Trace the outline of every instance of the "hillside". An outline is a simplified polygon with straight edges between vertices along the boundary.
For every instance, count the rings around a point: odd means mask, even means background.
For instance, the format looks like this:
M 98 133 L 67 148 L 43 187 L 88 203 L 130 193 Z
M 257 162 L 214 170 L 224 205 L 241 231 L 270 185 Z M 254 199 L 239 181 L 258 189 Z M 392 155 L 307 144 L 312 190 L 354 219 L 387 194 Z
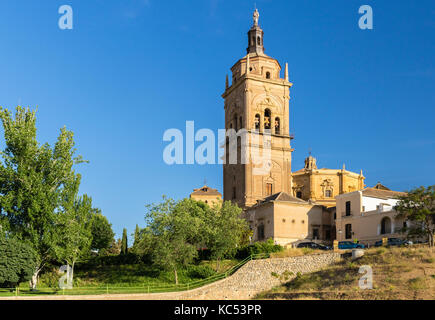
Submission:
M 314 299 L 318 300 L 335 299 L 362 299 L 366 300 L 387 299 L 435 299 L 435 252 L 426 247 L 398 248 L 381 248 L 367 249 L 363 257 L 354 261 L 350 259 L 344 259 L 319 271 L 303 275 L 299 274 L 293 279 L 283 285 L 274 288 L 258 295 L 257 299 Z M 358 281 L 363 274 L 358 274 L 359 268 L 362 264 L 372 266 L 373 274 L 373 290 L 364 290 L 359 288 Z M 284 273 L 276 277 L 285 277 Z

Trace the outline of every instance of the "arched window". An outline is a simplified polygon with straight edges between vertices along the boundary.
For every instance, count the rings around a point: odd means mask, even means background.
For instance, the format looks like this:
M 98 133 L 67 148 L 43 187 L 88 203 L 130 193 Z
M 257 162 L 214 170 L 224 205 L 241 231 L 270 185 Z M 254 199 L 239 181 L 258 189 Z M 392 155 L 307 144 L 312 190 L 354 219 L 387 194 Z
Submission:
M 242 129 L 243 127 L 243 123 L 241 115 L 239 118 L 239 128 Z
M 255 117 L 254 121 L 255 129 L 256 130 L 258 131 L 260 128 L 260 114 L 256 114 Z
M 257 45 L 261 45 L 261 39 L 258 35 L 257 40 Z
M 280 134 L 280 120 L 277 116 L 275 119 L 275 134 Z
M 268 109 L 266 109 L 264 113 L 264 129 L 269 130 L 271 129 L 271 111 Z
M 391 232 L 391 219 L 387 217 L 384 217 L 381 222 L 381 234 L 390 234 Z
M 330 190 L 325 190 L 325 197 L 327 198 L 331 198 L 332 196 L 332 191 Z
M 269 79 L 270 79 L 270 72 L 266 72 L 266 78 Z
M 238 125 L 237 114 L 235 114 L 234 117 L 234 127 L 237 132 L 238 130 Z

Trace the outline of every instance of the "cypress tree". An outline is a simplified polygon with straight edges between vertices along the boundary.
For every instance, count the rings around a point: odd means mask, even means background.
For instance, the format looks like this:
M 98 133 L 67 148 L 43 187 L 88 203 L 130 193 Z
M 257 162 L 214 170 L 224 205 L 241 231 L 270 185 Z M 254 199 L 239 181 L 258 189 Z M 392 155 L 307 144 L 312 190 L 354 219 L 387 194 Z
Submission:
M 123 230 L 122 240 L 121 249 L 121 254 L 127 254 L 128 248 L 127 230 L 125 227 Z
M 134 246 L 138 244 L 139 240 L 140 230 L 139 226 L 136 223 L 136 226 L 134 236 Z

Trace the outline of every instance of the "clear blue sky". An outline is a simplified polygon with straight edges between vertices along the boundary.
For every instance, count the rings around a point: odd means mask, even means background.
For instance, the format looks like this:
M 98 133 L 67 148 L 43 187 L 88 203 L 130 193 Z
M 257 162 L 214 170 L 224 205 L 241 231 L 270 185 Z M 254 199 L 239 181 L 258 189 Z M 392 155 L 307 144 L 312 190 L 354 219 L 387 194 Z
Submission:
M 196 128 L 223 129 L 224 114 L 222 94 L 228 69 L 247 52 L 247 32 L 251 25 L 254 1 L 212 0 L 182 1 L 142 0 L 117 1 L 87 0 L 60 1 L 6 0 L 0 2 L 0 106 L 14 108 L 17 104 L 38 108 L 38 140 L 53 144 L 61 126 L 74 130 L 78 151 L 91 163 L 78 166 L 77 170 L 83 175 L 81 193 L 88 193 L 112 223 L 119 237 L 124 226 L 131 235 L 136 224 L 144 226 L 144 204 L 159 201 L 163 194 L 179 199 L 186 196 L 206 179 L 209 185 L 222 191 L 222 168 L 217 165 L 168 166 L 162 161 L 163 133 L 168 128 L 184 128 L 186 120 L 194 120 Z M 339 168 L 345 163 L 347 169 L 358 172 L 363 169 L 369 187 L 379 181 L 397 191 L 435 183 L 435 108 L 434 66 L 435 4 L 433 0 L 375 1 L 358 0 L 306 1 L 282 1 L 256 0 L 260 13 L 260 24 L 265 33 L 264 42 L 267 54 L 278 59 L 282 66 L 288 61 L 292 83 L 290 113 L 291 129 L 295 134 L 292 169 L 300 169 L 310 147 L 320 167 Z M 64 4 L 70 4 L 74 11 L 74 30 L 58 29 L 58 7 Z M 372 5 L 374 13 L 374 30 L 358 29 L 358 8 L 365 4 Z

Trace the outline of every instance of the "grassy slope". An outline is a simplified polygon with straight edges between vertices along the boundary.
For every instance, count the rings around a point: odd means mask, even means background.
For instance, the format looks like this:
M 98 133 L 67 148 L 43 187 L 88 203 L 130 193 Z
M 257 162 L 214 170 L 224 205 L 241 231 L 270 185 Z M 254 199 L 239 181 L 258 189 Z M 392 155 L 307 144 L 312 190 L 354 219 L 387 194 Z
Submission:
M 109 287 L 109 293 L 142 293 L 147 292 L 148 286 L 153 287 L 170 285 L 174 285 L 174 275 L 173 271 L 161 271 L 154 267 L 143 264 L 135 264 L 133 265 L 101 266 L 90 270 L 75 270 L 74 275 L 74 290 L 65 290 L 65 294 L 97 294 L 106 293 L 107 287 Z M 59 279 L 61 275 L 53 271 L 42 275 L 38 284 L 39 292 L 33 293 L 29 292 L 27 283 L 20 284 L 20 295 L 53 294 L 62 294 L 62 291 L 50 289 L 51 288 L 58 287 Z M 191 283 L 189 282 L 201 280 L 190 275 L 188 269 L 180 269 L 178 272 L 178 279 L 180 284 Z M 236 260 L 225 260 L 220 263 L 219 274 L 225 271 L 240 262 Z M 7 296 L 14 295 L 15 291 L 0 288 L 0 296 Z M 208 265 L 215 270 L 216 266 L 215 261 L 202 261 L 200 265 Z M 162 288 L 161 291 L 167 291 Z
M 298 276 L 285 284 L 263 293 L 257 297 L 261 299 L 435 299 L 435 252 L 426 247 L 413 247 L 411 248 L 375 248 L 366 250 L 363 257 L 355 261 L 345 259 L 318 272 Z M 373 274 L 373 290 L 363 290 L 359 288 L 358 281 L 363 274 L 358 274 L 359 268 L 362 264 L 372 266 Z M 282 277 L 286 275 L 277 275 Z

